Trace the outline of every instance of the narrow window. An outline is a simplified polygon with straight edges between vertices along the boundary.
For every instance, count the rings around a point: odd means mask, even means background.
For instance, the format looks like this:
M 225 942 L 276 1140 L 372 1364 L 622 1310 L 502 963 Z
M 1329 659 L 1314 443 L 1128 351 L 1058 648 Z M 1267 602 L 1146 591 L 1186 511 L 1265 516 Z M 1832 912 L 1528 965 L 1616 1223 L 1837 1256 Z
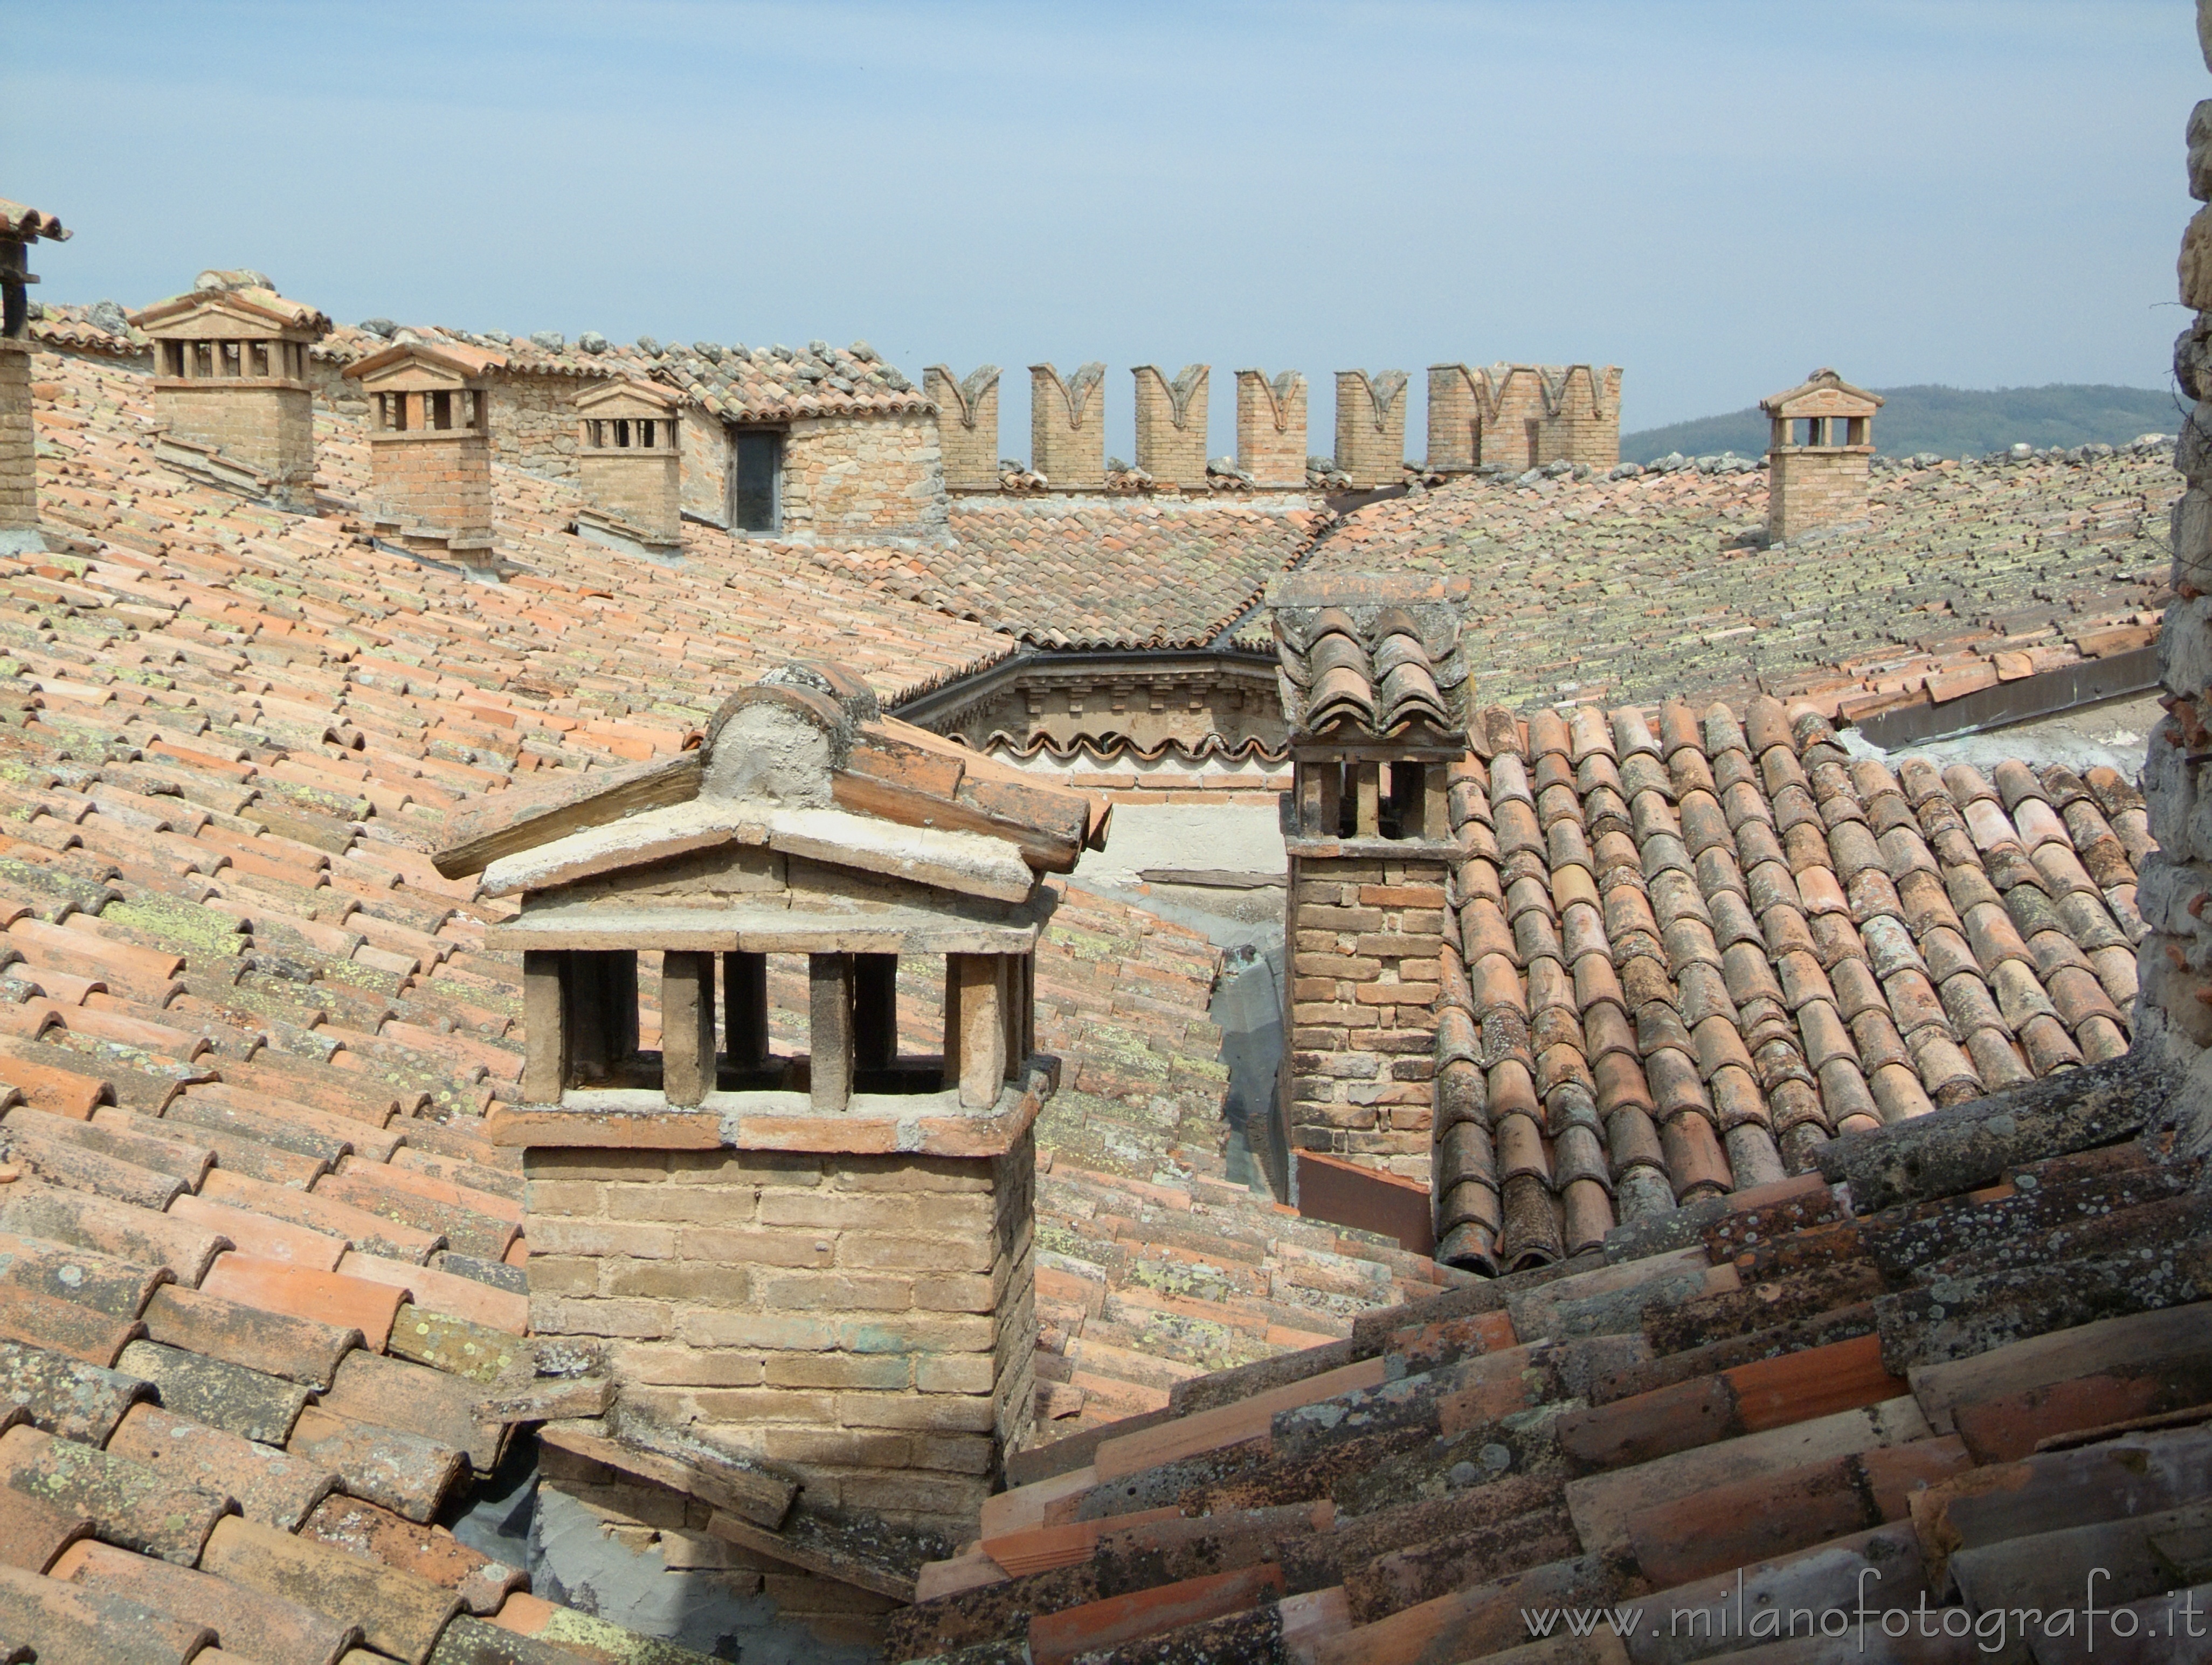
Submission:
M 268 377 L 271 373 L 269 347 L 266 343 L 257 342 L 252 345 L 250 362 L 252 374 L 258 377 Z
M 640 445 L 644 448 L 653 448 L 654 445 L 654 421 L 649 419 L 641 421 L 639 425 L 640 432 Z
M 224 377 L 235 378 L 242 375 L 241 364 L 240 343 L 231 342 L 221 342 L 222 373 Z
M 394 419 L 392 425 L 394 431 L 404 432 L 408 429 L 409 407 L 411 396 L 402 392 L 391 395 Z
M 215 372 L 215 362 L 213 343 L 203 341 L 191 343 L 193 366 L 191 374 L 196 377 L 213 378 Z
M 615 444 L 617 448 L 628 448 L 630 444 L 630 422 L 626 419 L 617 419 L 614 423 L 615 433 Z
M 769 533 L 780 530 L 780 491 L 783 437 L 778 431 L 738 431 L 734 443 L 735 481 L 731 517 L 734 530 Z
M 452 427 L 452 394 L 446 391 L 438 391 L 432 395 L 432 419 L 430 426 L 438 430 L 447 430 Z

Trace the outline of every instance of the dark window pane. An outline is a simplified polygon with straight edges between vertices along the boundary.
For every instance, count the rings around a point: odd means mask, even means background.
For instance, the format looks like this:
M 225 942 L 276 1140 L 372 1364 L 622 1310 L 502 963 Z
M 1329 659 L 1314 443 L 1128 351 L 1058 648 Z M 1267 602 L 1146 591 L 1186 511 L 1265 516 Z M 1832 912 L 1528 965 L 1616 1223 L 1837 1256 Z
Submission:
M 754 531 L 778 530 L 779 493 L 781 434 L 769 432 L 739 432 L 735 437 L 735 481 L 732 513 L 734 528 Z

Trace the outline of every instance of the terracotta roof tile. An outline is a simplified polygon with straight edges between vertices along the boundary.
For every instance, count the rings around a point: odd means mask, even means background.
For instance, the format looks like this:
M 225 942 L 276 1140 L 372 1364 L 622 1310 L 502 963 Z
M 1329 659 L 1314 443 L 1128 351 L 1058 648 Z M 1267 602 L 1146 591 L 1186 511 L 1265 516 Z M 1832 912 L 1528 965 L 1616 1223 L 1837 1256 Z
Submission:
M 1989 667 L 2002 651 L 2038 673 L 2149 642 L 2166 593 L 2161 516 L 2175 489 L 2166 454 L 2127 452 L 2102 461 L 1991 467 L 1968 463 L 1876 474 L 1865 526 L 1765 548 L 1763 476 L 1680 473 L 1613 481 L 1547 481 L 1525 487 L 1472 480 L 1366 506 L 1326 531 L 1305 566 L 1328 572 L 1398 570 L 1465 573 L 1481 581 L 1468 618 L 1469 649 L 1484 664 L 1486 696 L 1513 704 L 1554 699 L 1604 704 L 1695 694 L 1737 696 L 1755 687 L 1857 712 L 1950 696 L 1998 678 Z M 1531 623 L 1532 609 L 1568 611 L 1582 623 L 1571 645 Z M 1840 560 L 1854 576 L 1839 590 L 1832 578 Z

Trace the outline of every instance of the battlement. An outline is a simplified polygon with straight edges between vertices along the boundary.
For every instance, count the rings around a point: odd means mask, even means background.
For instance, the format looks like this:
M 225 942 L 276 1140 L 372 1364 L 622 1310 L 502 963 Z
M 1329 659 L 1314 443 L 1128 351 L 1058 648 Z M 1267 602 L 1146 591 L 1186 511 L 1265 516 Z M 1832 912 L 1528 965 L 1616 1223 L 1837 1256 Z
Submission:
M 1459 473 L 1488 466 L 1515 473 L 1560 459 L 1604 469 L 1619 462 L 1619 401 L 1622 372 L 1618 366 L 1500 364 L 1475 367 L 1460 362 L 1429 366 L 1427 467 L 1433 472 Z
M 1203 488 L 1206 482 L 1206 448 L 1210 366 L 1194 363 L 1186 366 L 1171 382 L 1158 367 L 1149 365 L 1134 367 L 1137 467 L 1163 487 Z
M 1064 379 L 1050 362 L 1031 366 L 1031 467 L 1054 485 L 1063 488 L 1101 490 L 1105 483 L 1103 363 L 1095 361 L 1085 363 Z
M 999 407 L 1000 370 L 996 365 L 985 365 L 958 379 L 948 366 L 939 364 L 925 370 L 925 391 L 937 407 L 945 486 L 954 489 L 995 489 L 999 482 Z
M 1353 489 L 1363 490 L 1398 483 L 1403 474 L 1407 373 L 1403 371 L 1344 370 L 1336 373 L 1335 458 L 1337 468 L 1349 477 Z
M 1237 372 L 1237 452 L 1238 466 L 1259 487 L 1301 488 L 1305 485 L 1308 448 L 1308 383 L 1302 372 L 1284 370 L 1271 379 L 1260 369 L 1248 368 Z

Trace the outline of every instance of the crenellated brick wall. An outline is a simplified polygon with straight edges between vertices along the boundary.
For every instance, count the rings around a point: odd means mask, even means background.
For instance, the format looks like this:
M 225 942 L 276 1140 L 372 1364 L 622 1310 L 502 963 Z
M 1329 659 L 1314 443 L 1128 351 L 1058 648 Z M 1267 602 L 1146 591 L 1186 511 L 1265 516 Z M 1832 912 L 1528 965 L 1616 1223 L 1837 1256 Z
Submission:
M 1136 467 L 1151 475 L 1156 487 L 1202 488 L 1206 483 L 1209 366 L 1191 365 L 1172 380 L 1157 366 L 1147 365 L 1134 368 Z
M 1302 488 L 1305 486 L 1308 449 L 1308 383 L 1302 372 L 1285 372 L 1272 378 L 1258 369 L 1248 368 L 1237 372 L 1237 438 L 1238 466 L 1261 487 Z
M 1354 489 L 1366 489 L 1400 483 L 1403 477 L 1406 420 L 1405 372 L 1397 371 L 1375 372 L 1352 370 L 1336 372 L 1335 457 L 1337 467 L 1349 476 Z

